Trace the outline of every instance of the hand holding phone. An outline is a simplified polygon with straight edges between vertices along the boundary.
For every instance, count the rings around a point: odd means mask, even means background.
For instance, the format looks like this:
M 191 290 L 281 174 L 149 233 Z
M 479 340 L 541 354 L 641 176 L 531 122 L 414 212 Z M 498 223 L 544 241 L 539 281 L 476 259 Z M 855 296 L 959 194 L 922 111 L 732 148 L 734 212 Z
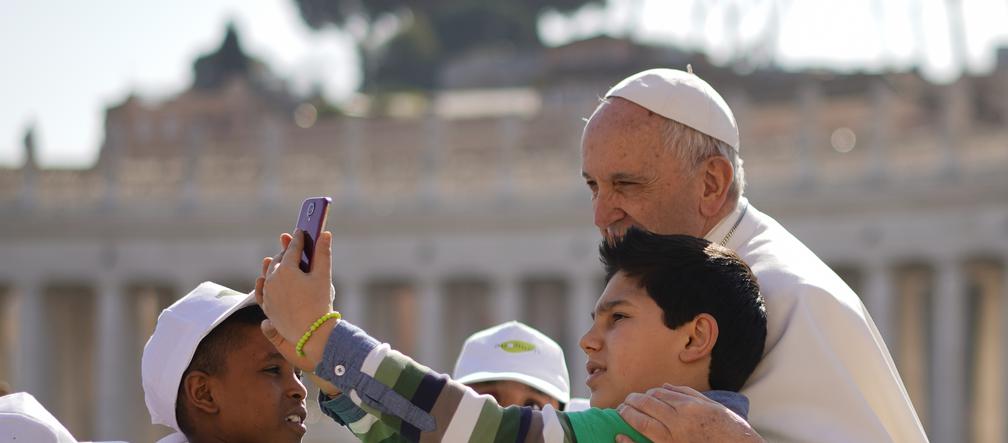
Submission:
M 328 197 L 312 197 L 304 200 L 301 207 L 295 229 L 299 229 L 303 232 L 304 238 L 304 246 L 299 263 L 299 268 L 306 273 L 310 272 L 312 268 L 312 262 L 318 239 L 324 229 L 329 207 L 332 200 Z

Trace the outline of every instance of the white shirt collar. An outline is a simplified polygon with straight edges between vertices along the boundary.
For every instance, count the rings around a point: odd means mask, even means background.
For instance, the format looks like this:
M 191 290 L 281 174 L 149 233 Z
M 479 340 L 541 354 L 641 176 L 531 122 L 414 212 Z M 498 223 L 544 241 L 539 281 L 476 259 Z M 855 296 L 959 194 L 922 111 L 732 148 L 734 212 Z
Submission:
M 739 198 L 732 212 L 719 221 L 704 237 L 708 241 L 726 246 L 729 234 L 732 233 L 733 228 L 737 227 L 749 206 L 748 200 L 744 196 Z
M 159 443 L 187 443 L 188 441 L 185 435 L 179 432 L 176 432 L 164 437 L 157 442 Z

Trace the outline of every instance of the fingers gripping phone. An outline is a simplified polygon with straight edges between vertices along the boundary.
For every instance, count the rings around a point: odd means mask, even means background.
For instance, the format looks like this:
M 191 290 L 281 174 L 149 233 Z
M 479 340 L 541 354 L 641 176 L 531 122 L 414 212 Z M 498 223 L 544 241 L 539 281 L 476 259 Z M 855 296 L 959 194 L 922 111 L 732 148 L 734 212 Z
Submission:
M 301 229 L 304 234 L 304 245 L 301 257 L 299 263 L 299 268 L 306 273 L 310 272 L 312 268 L 312 262 L 318 239 L 324 229 L 329 207 L 332 200 L 328 197 L 312 197 L 304 200 L 301 207 L 296 226 L 296 229 Z

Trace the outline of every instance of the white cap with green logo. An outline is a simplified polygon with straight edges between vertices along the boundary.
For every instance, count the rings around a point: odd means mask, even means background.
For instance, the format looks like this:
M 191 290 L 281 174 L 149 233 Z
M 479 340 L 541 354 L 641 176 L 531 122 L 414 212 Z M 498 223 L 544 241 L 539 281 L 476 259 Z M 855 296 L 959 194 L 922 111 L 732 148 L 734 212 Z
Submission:
M 570 387 L 568 371 L 562 349 L 557 343 L 542 333 L 515 320 L 474 333 L 465 342 L 454 369 L 453 379 L 464 384 L 507 380 L 519 382 L 535 388 L 565 404 L 570 401 Z

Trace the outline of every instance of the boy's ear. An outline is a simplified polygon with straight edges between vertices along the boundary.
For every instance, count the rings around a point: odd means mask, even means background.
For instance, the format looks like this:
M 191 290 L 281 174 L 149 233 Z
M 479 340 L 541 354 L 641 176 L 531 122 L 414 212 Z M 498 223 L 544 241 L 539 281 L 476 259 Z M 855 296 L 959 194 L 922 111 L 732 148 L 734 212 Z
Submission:
M 216 402 L 214 396 L 212 379 L 208 374 L 202 371 L 193 370 L 183 379 L 183 392 L 185 399 L 192 407 L 206 414 L 215 414 L 219 412 L 219 406 Z
M 689 340 L 685 347 L 680 351 L 679 356 L 680 360 L 684 363 L 692 363 L 707 357 L 711 354 L 718 337 L 719 330 L 716 320 L 709 314 L 705 313 L 701 313 L 692 320 L 684 325 L 689 333 Z

